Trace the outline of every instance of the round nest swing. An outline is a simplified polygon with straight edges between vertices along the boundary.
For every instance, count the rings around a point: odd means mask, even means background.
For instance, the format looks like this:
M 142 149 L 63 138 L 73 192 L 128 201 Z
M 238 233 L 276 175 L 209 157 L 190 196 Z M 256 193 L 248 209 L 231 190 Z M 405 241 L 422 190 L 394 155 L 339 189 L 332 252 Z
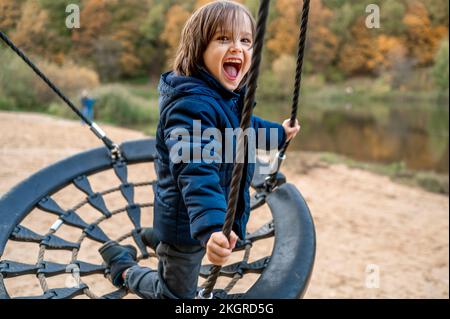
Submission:
M 63 299 L 84 296 L 91 298 L 117 299 L 125 297 L 129 292 L 124 288 L 100 295 L 95 286 L 86 284 L 88 276 L 103 275 L 108 278 L 109 271 L 104 264 L 86 262 L 79 258 L 85 247 L 84 243 L 87 239 L 102 244 L 113 239 L 119 243 L 128 240 L 132 241 L 140 253 L 138 261 L 156 258 L 154 247 L 147 247 L 141 237 L 143 212 L 154 207 L 152 202 L 135 202 L 135 193 L 146 187 L 152 187 L 156 181 L 147 180 L 134 182 L 129 180 L 129 170 L 142 163 L 152 164 L 156 155 L 155 141 L 150 139 L 126 142 L 119 146 L 114 144 L 97 125 L 83 117 L 74 106 L 28 59 L 1 31 L 1 38 L 89 125 L 91 129 L 107 146 L 80 153 L 43 169 L 19 184 L 0 199 L 0 299 L 11 299 L 5 282 L 10 278 L 32 275 L 37 276 L 43 294 L 13 296 L 22 299 Z M 275 172 L 267 175 L 259 175 L 258 163 L 252 183 L 253 192 L 251 205 L 252 211 L 267 204 L 273 219 L 238 242 L 234 251 L 244 251 L 242 260 L 223 267 L 211 265 L 202 265 L 199 277 L 208 278 L 199 289 L 209 295 L 212 291 L 214 298 L 235 299 L 301 298 L 305 292 L 313 269 L 316 245 L 314 224 L 306 202 L 295 186 L 286 182 L 286 178 L 278 170 L 289 142 L 282 149 L 278 166 Z M 249 91 L 253 93 L 246 105 L 251 114 L 261 51 L 269 0 L 262 0 L 260 6 L 254 58 L 250 72 Z M 2 259 L 6 246 L 12 242 L 23 242 L 38 246 L 38 256 L 35 262 Z M 38 233 L 21 224 L 31 214 L 56 214 L 56 220 L 45 233 Z M 297 105 L 309 2 L 304 0 L 294 101 Z M 270 255 L 249 263 L 252 248 L 258 240 L 274 237 L 274 246 Z M 121 230 L 123 221 L 117 216 L 126 216 L 133 226 L 132 230 L 110 239 L 102 227 L 106 222 L 118 220 L 117 228 Z M 113 170 L 119 184 L 100 190 L 93 186 L 91 179 L 97 174 Z M 82 199 L 66 210 L 58 201 L 58 193 L 74 186 L 82 195 Z M 261 275 L 244 293 L 229 293 L 243 277 L 251 273 Z M 49 279 L 64 274 L 72 276 L 75 284 L 50 289 Z M 50 262 L 46 256 L 53 250 L 71 252 L 70 262 L 65 263 Z M 121 196 L 125 204 L 113 210 L 108 209 L 107 199 L 112 193 Z M 213 289 L 217 277 L 232 278 L 223 289 Z M 69 229 L 76 229 L 80 233 L 76 241 L 64 239 L 64 233 Z M 80 215 L 84 209 L 97 215 L 96 219 L 88 222 Z M 224 233 L 228 236 L 230 231 L 224 226 Z M 296 105 L 291 120 L 296 118 Z M 149 176 L 148 172 L 144 172 L 138 176 Z M 248 127 L 245 123 L 241 127 Z
M 128 142 L 121 145 L 123 161 L 113 163 L 107 148 L 101 147 L 73 156 L 44 169 L 22 182 L 0 200 L 0 257 L 9 241 L 16 241 L 34 243 L 39 246 L 38 258 L 35 264 L 0 259 L 0 299 L 10 298 L 3 281 L 9 278 L 33 274 L 37 276 L 43 291 L 42 295 L 21 298 L 51 299 L 70 298 L 84 294 L 91 298 L 122 298 L 128 293 L 124 288 L 102 296 L 96 296 L 95 287 L 89 287 L 83 283 L 82 277 L 97 274 L 108 274 L 104 265 L 87 263 L 78 259 L 80 248 L 86 238 L 102 243 L 110 240 L 102 229 L 102 223 L 119 214 L 126 214 L 134 226 L 133 230 L 115 239 L 120 242 L 131 236 L 140 253 L 139 260 L 156 257 L 154 251 L 145 246 L 139 235 L 141 228 L 141 208 L 152 207 L 152 203 L 134 203 L 134 189 L 152 185 L 154 181 L 133 183 L 127 179 L 127 167 L 145 162 L 152 162 L 155 156 L 155 141 L 150 139 Z M 219 275 L 232 278 L 225 289 L 217 291 L 216 296 L 227 298 L 297 298 L 302 296 L 307 286 L 313 266 L 315 251 L 315 236 L 313 222 L 308 208 L 301 194 L 292 184 L 286 183 L 280 172 L 277 179 L 279 184 L 271 193 L 266 193 L 263 185 L 265 176 L 257 175 L 253 181 L 254 193 L 252 199 L 252 210 L 267 203 L 274 219 L 246 237 L 246 241 L 240 241 L 235 250 L 245 250 L 243 261 L 223 267 Z M 39 234 L 19 224 L 36 208 L 43 214 L 48 213 L 56 215 L 55 221 L 46 234 Z M 85 194 L 85 198 L 70 209 L 64 210 L 54 199 L 58 191 L 71 184 Z M 89 181 L 89 176 L 106 170 L 113 170 L 120 182 L 117 186 L 98 192 L 94 192 Z M 274 247 L 271 256 L 249 263 L 250 251 L 255 242 L 275 235 Z M 47 278 L 69 272 L 75 277 L 79 287 L 48 289 Z M 254 285 L 243 294 L 226 294 L 246 273 L 256 273 L 261 275 Z M 70 262 L 62 264 L 45 261 L 46 250 L 66 250 L 72 253 Z M 125 207 L 110 211 L 105 203 L 105 196 L 117 192 L 123 196 L 127 203 Z M 81 229 L 79 240 L 72 242 L 62 239 L 58 232 L 62 225 Z M 97 214 L 98 219 L 88 224 L 76 213 L 85 206 Z M 209 275 L 211 265 L 203 265 L 201 271 L 201 276 L 205 278 Z

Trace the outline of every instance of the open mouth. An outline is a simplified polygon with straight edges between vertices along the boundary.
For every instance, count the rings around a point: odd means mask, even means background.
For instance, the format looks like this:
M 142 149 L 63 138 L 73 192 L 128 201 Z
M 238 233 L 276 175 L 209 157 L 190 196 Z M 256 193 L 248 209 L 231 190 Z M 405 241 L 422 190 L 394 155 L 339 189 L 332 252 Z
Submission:
M 226 59 L 223 64 L 223 67 L 225 75 L 228 79 L 234 81 L 238 76 L 242 66 L 242 60 L 237 58 L 229 58 L 231 59 Z

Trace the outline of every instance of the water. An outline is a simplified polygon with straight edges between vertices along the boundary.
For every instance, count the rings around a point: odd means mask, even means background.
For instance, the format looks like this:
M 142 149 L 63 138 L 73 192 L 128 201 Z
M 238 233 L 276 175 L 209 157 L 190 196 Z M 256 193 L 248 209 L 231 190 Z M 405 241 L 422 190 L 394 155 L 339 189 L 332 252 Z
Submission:
M 299 117 L 302 128 L 301 132 L 290 146 L 291 149 L 313 151 L 323 151 L 341 154 L 356 160 L 384 163 L 397 163 L 402 162 L 407 168 L 415 170 L 428 170 L 443 173 L 448 173 L 449 163 L 449 109 L 446 102 L 397 102 L 386 103 L 366 103 L 359 105 L 346 104 L 326 105 L 301 105 Z M 259 101 L 254 113 L 265 118 L 281 122 L 290 116 L 290 102 L 269 103 Z

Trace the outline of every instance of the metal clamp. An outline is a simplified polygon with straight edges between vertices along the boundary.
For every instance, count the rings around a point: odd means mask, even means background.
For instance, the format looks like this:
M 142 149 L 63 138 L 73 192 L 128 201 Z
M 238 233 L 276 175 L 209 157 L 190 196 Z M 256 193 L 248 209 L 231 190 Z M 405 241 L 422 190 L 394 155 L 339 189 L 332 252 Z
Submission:
M 111 150 L 111 158 L 115 161 L 124 159 L 122 157 L 121 151 L 118 145 L 114 143 L 113 146 L 113 148 Z
M 204 288 L 202 289 L 198 292 L 198 299 L 213 299 L 214 294 L 213 293 L 212 291 L 207 298 L 206 296 L 205 298 L 204 294 L 205 290 Z

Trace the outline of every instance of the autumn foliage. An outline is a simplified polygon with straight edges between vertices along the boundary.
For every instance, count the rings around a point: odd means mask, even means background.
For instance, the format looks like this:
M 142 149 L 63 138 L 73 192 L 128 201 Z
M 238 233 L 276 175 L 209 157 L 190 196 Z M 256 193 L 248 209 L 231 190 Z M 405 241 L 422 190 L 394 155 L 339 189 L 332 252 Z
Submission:
M 80 5 L 81 15 L 81 29 L 68 29 L 64 27 L 67 14 L 61 11 L 61 3 L 47 0 L 0 0 L 0 29 L 8 34 L 24 51 L 61 66 L 73 62 L 95 70 L 103 82 L 146 75 L 157 77 L 160 73 L 170 68 L 170 62 L 178 45 L 181 29 L 193 10 L 211 1 L 207 0 L 77 0 L 69 2 Z M 365 24 L 367 1 L 359 0 L 348 2 L 332 0 L 312 0 L 311 4 L 306 57 L 306 73 L 324 74 L 326 79 L 334 79 L 337 72 L 344 77 L 364 75 L 377 76 L 383 72 L 396 72 L 401 65 L 415 68 L 430 67 L 434 65 L 437 53 L 448 38 L 448 0 L 384 0 L 372 1 L 380 6 L 381 29 L 368 29 Z M 287 73 L 297 53 L 300 13 L 303 0 L 276 0 L 272 2 L 267 32 L 264 69 Z M 255 15 L 258 0 L 242 0 Z

